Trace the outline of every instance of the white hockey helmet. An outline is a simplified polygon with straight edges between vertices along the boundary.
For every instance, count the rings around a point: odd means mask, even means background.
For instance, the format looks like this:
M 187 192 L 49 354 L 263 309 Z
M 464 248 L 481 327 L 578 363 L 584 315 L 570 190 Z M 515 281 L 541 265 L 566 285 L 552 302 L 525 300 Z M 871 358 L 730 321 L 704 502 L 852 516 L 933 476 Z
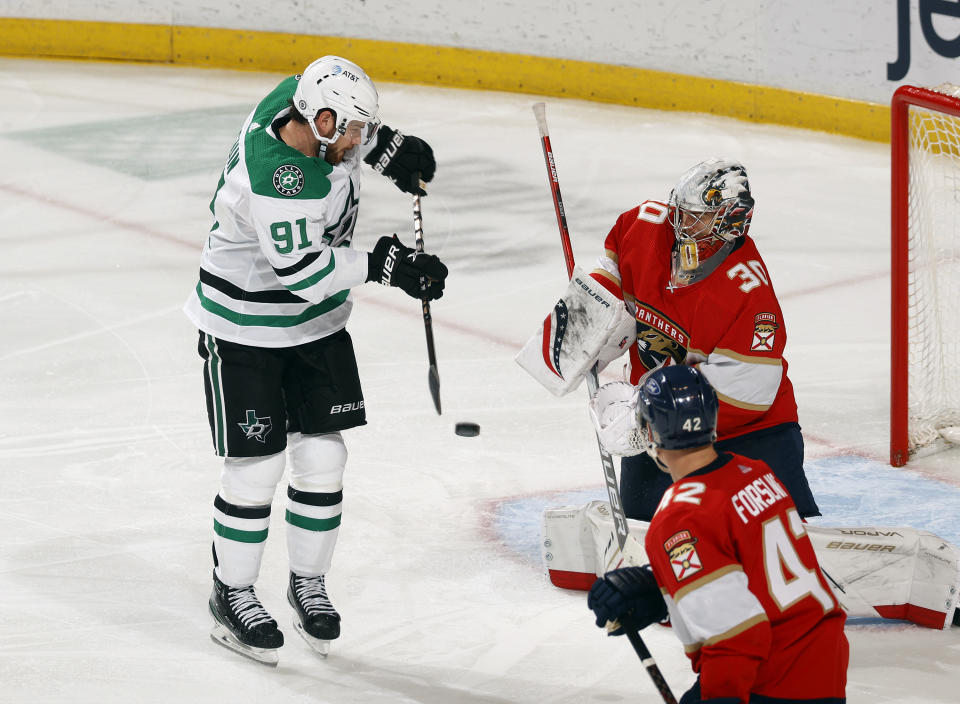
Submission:
M 378 107 L 378 93 L 372 81 L 357 64 L 337 56 L 329 55 L 320 58 L 311 63 L 299 77 L 299 81 L 293 97 L 293 105 L 307 121 L 314 135 L 321 143 L 321 152 L 325 150 L 327 144 L 346 134 L 348 124 L 353 120 L 363 123 L 362 143 L 367 144 L 372 140 L 380 123 L 377 117 Z M 334 112 L 337 130 L 332 138 L 325 138 L 320 135 L 314 122 L 317 115 L 326 108 Z
M 751 194 L 745 167 L 737 161 L 713 158 L 696 165 L 683 174 L 668 199 L 669 218 L 677 241 L 673 259 L 673 285 L 678 286 L 688 285 L 703 279 L 716 268 L 733 247 L 735 240 L 748 232 L 754 208 L 754 200 Z

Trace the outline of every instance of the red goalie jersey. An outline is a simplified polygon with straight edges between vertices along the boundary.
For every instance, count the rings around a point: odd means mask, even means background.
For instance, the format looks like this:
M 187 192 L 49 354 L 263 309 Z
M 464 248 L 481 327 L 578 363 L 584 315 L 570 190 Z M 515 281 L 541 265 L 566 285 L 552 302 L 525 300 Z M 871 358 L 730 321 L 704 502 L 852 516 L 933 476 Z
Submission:
M 649 200 L 620 216 L 605 240 L 606 253 L 600 268 L 591 273 L 593 278 L 624 300 L 637 319 L 637 343 L 630 348 L 631 382 L 636 384 L 643 373 L 663 363 L 701 362 L 700 369 L 715 389 L 720 402 L 717 434 L 720 440 L 784 423 L 797 422 L 797 407 L 783 354 L 786 338 L 782 313 L 763 261 L 750 236 L 737 238 L 735 247 L 709 276 L 693 285 L 678 287 L 671 286 L 671 250 L 676 238 L 667 219 L 667 204 Z
M 664 593 L 673 627 L 699 675 L 702 698 L 735 697 L 746 703 L 752 693 L 756 702 L 844 702 L 848 647 L 843 631 L 845 619 L 820 569 L 811 544 L 792 500 L 765 463 L 722 452 L 716 461 L 674 483 L 664 495 L 646 535 L 645 548 L 656 578 Z

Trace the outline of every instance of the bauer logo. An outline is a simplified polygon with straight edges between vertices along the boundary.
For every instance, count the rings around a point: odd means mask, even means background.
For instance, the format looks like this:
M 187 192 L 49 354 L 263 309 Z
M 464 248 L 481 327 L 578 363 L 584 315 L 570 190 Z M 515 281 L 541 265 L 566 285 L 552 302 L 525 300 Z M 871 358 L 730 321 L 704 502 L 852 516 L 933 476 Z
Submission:
M 360 401 L 333 405 L 330 412 L 331 415 L 360 410 L 364 409 L 364 400 Z
M 291 197 L 295 196 L 301 192 L 304 186 L 304 178 L 302 170 L 295 165 L 289 164 L 278 167 L 273 176 L 273 184 L 276 190 L 282 195 L 287 197 Z

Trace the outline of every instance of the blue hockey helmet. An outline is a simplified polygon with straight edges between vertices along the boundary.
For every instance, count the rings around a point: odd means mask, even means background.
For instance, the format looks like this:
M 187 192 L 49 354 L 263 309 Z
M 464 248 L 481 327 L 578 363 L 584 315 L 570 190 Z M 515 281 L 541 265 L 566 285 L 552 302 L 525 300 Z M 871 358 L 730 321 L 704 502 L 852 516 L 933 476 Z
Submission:
M 716 393 L 704 376 L 697 368 L 685 365 L 673 365 L 659 368 L 646 375 L 639 387 L 639 398 L 637 406 L 638 424 L 647 437 L 648 449 L 685 449 L 707 445 L 716 440 L 718 405 Z

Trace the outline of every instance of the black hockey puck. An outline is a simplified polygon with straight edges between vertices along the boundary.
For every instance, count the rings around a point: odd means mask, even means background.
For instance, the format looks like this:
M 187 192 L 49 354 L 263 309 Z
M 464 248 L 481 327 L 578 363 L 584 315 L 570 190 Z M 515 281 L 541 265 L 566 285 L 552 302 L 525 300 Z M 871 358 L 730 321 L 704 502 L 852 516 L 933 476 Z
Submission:
M 455 429 L 455 433 L 460 436 L 467 437 L 474 437 L 480 435 L 480 427 L 477 423 L 461 422 L 456 424 Z

